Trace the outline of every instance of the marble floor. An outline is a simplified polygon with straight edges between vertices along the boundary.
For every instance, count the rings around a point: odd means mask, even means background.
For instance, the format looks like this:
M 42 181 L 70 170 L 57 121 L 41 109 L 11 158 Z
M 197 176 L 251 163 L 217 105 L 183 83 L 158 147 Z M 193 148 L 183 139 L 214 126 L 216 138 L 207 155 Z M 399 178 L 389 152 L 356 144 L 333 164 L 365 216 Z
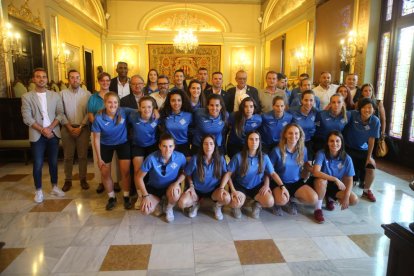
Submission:
M 268 210 L 262 210 L 260 219 L 256 220 L 249 216 L 250 207 L 245 208 L 242 219 L 237 220 L 232 217 L 229 209 L 224 209 L 225 219 L 219 222 L 214 219 L 210 201 L 203 202 L 198 216 L 192 220 L 179 211 L 175 210 L 176 220 L 168 225 L 163 217 L 143 216 L 136 210 L 125 211 L 120 203 L 113 211 L 105 211 L 106 196 L 96 194 L 93 174 L 89 174 L 91 189 L 82 191 L 77 180 L 64 199 L 48 195 L 50 184 L 47 175 L 47 166 L 44 167 L 44 191 L 47 199 L 41 205 L 33 202 L 33 183 L 31 175 L 31 166 L 19 162 L 0 165 L 0 240 L 6 243 L 0 251 L 0 275 L 7 275 L 256 275 L 386 275 L 389 240 L 383 233 L 381 224 L 395 222 L 414 222 L 414 192 L 407 186 L 407 181 L 379 170 L 374 189 L 378 201 L 372 204 L 362 199 L 358 205 L 342 211 L 338 207 L 332 212 L 324 211 L 326 222 L 320 225 L 312 220 L 313 207 L 299 206 L 299 215 L 293 216 L 286 213 L 281 217 L 277 217 Z M 59 163 L 60 184 L 63 180 L 63 165 Z M 362 191 L 355 186 L 354 190 L 359 196 Z M 118 203 L 123 200 L 118 193 Z

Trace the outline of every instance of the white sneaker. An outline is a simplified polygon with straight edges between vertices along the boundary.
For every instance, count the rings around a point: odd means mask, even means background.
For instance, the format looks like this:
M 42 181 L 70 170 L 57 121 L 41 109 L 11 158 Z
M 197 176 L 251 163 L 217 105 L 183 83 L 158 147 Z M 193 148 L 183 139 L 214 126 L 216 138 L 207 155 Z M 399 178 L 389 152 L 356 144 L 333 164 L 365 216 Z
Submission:
M 236 219 L 241 219 L 242 215 L 241 210 L 240 208 L 233 208 L 233 214 Z
M 174 220 L 174 218 L 173 207 L 167 207 L 165 211 L 166 215 L 166 218 L 167 222 L 173 222 Z
M 213 208 L 214 214 L 215 214 L 215 218 L 220 221 L 221 220 L 223 220 L 222 207 L 223 206 L 220 206 L 217 202 Z
M 192 218 L 196 217 L 200 206 L 200 205 L 198 202 L 196 203 L 192 206 L 190 207 L 188 215 L 191 219 Z
M 276 205 L 274 206 L 273 207 L 273 214 L 277 216 L 283 216 L 283 211 L 281 207 L 282 206 L 278 206 Z
M 65 196 L 65 192 L 63 192 L 56 184 L 54 187 L 53 185 L 52 192 L 51 190 L 50 194 L 53 195 L 60 197 L 64 197 Z
M 252 217 L 255 219 L 259 219 L 260 217 L 260 212 L 262 208 L 259 202 L 255 202 L 252 208 Z
M 44 200 L 44 198 L 42 190 L 40 189 L 41 190 L 36 190 L 35 193 L 34 201 L 37 203 L 42 203 Z

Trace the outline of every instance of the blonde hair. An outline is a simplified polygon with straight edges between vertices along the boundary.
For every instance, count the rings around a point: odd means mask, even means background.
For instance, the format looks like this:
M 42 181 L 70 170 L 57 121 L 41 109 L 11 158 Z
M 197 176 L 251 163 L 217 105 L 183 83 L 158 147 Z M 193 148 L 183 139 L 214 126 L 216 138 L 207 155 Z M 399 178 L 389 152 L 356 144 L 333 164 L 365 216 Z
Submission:
M 342 98 L 343 103 L 342 107 L 342 111 L 341 111 L 343 118 L 345 121 L 346 124 L 348 122 L 346 106 L 343 95 L 339 93 L 337 93 L 333 94 L 330 98 L 330 102 L 331 102 L 333 97 L 338 97 Z
M 118 112 L 118 111 L 120 107 L 120 99 L 118 94 L 114 92 L 110 91 L 104 95 L 104 103 L 111 97 L 115 97 L 117 99 L 118 105 L 117 112 L 116 125 L 117 125 L 121 122 L 122 118 L 121 114 L 119 113 Z M 100 114 L 101 114 L 106 110 L 105 106 L 103 109 L 98 112 Z
M 281 138 L 278 146 L 279 146 L 280 151 L 283 165 L 285 165 L 286 158 L 287 144 L 287 140 L 285 136 L 289 128 L 295 127 L 299 130 L 300 136 L 298 141 L 295 146 L 293 154 L 294 153 L 298 153 L 296 160 L 297 164 L 303 167 L 304 163 L 305 139 L 305 135 L 303 130 L 298 124 L 294 123 L 288 123 L 283 129 L 281 134 Z

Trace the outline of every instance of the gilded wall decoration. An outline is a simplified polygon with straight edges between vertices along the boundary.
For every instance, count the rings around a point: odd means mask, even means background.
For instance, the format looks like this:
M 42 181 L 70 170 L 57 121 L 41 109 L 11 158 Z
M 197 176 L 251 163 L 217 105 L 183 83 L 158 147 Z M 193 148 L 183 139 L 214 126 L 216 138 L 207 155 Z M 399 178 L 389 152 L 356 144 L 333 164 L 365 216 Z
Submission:
M 148 44 L 149 60 L 149 68 L 154 68 L 161 74 L 165 74 L 171 79 L 173 76 L 175 70 L 180 69 L 184 69 L 186 80 L 196 78 L 198 68 L 203 67 L 207 68 L 210 74 L 216 71 L 220 71 L 221 55 L 221 45 L 199 45 L 195 51 L 185 54 L 182 52 L 178 51 L 170 44 Z
M 77 9 L 77 10 L 85 15 L 99 25 L 103 26 L 104 25 L 104 21 L 102 18 L 102 14 L 100 17 L 100 13 L 98 9 L 101 8 L 99 1 L 81 0 L 66 0 L 66 2 Z
M 232 47 L 231 52 L 231 70 L 229 78 L 229 82 L 235 84 L 235 78 L 237 71 L 242 70 L 246 71 L 247 75 L 247 84 L 254 84 L 253 64 L 254 66 L 254 49 L 253 45 L 248 47 Z
M 303 3 L 307 1 L 308 0 L 281 0 L 277 1 L 274 1 L 273 8 L 269 15 L 268 20 L 265 25 L 265 27 L 269 27 L 279 21 L 293 11 L 300 7 Z
M 138 67 L 139 61 L 139 46 L 135 45 L 117 44 L 116 43 L 113 47 L 114 72 L 113 73 L 114 76 L 117 75 L 116 70 L 115 72 L 116 66 L 116 65 L 119 61 L 123 61 L 128 63 L 128 71 L 129 71 L 128 75 L 131 76 L 136 74 L 140 74 L 139 65 Z
M 41 28 L 43 28 L 43 25 L 41 21 L 40 16 L 40 12 L 38 12 L 39 16 L 34 16 L 34 15 L 29 7 L 29 3 L 28 5 L 29 0 L 25 0 L 24 4 L 20 7 L 20 9 L 16 8 L 11 2 L 8 6 L 8 14 L 29 23 Z

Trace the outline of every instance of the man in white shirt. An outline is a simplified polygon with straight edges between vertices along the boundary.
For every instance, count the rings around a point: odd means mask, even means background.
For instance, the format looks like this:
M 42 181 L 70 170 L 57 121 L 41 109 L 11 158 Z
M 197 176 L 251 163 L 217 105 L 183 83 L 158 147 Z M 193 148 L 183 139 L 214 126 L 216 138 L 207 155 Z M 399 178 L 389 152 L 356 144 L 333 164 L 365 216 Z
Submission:
M 42 169 L 44 160 L 44 156 L 47 151 L 48 159 L 50 179 L 52 186 L 51 194 L 57 196 L 62 197 L 66 194 L 57 186 L 58 180 L 57 162 L 59 147 L 59 139 L 61 136 L 59 124 L 63 118 L 63 110 L 62 99 L 58 93 L 47 90 L 47 84 L 48 80 L 46 70 L 42 68 L 35 68 L 33 74 L 34 90 L 24 94 L 22 97 L 22 105 L 21 110 L 24 123 L 29 127 L 29 139 L 31 146 L 33 162 L 33 176 L 35 187 L 35 195 L 34 200 L 37 204 L 43 202 L 44 198 L 42 188 Z
M 118 76 L 112 79 L 110 85 L 109 90 L 117 93 L 120 99 L 130 94 L 130 88 L 128 74 L 128 64 L 125 62 L 123 62 L 122 61 L 117 63 L 117 66 L 116 71 L 118 75 Z
M 331 74 L 328 72 L 322 72 L 320 77 L 319 84 L 318 86 L 313 89 L 315 95 L 319 97 L 320 101 L 320 109 L 323 110 L 330 102 L 330 97 L 334 94 L 335 94 L 338 87 L 338 85 L 332 84 L 331 83 Z
M 80 186 L 85 190 L 89 189 L 89 185 L 86 180 L 87 172 L 87 157 L 89 145 L 90 130 L 88 124 L 88 119 L 87 104 L 91 93 L 80 86 L 81 81 L 79 72 L 75 70 L 70 70 L 68 73 L 69 87 L 66 89 L 60 92 L 62 99 L 64 110 L 64 116 L 62 122 L 63 126 L 61 130 L 62 136 L 62 142 L 64 157 L 64 165 L 65 181 L 62 190 L 65 192 L 71 189 L 72 183 L 72 176 L 74 155 L 76 150 L 78 158 Z
M 247 72 L 243 70 L 239 70 L 236 74 L 235 80 L 236 80 L 238 86 L 228 89 L 225 99 L 226 109 L 229 113 L 233 112 L 238 111 L 239 105 L 243 99 L 248 96 L 252 98 L 255 102 L 258 109 L 258 113 L 262 112 L 261 111 L 261 106 L 257 89 L 254 87 L 247 85 Z

